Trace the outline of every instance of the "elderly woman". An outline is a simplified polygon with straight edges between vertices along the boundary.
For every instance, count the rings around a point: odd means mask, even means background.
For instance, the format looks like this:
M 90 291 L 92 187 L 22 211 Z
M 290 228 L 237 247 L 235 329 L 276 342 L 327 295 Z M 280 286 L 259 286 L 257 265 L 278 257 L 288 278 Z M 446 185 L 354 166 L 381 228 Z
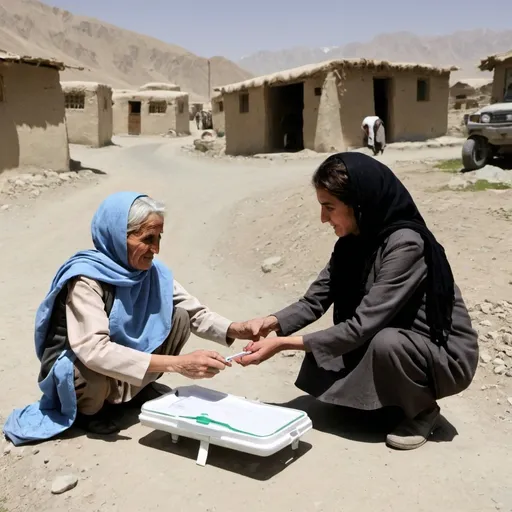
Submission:
M 253 353 L 238 360 L 241 365 L 259 364 L 282 350 L 298 350 L 306 352 L 296 384 L 300 389 L 325 402 L 358 409 L 370 410 L 390 406 L 401 407 L 406 418 L 387 438 L 388 445 L 398 449 L 414 449 L 424 444 L 436 425 L 440 412 L 437 400 L 468 388 L 474 376 L 478 360 L 477 336 L 458 288 L 455 284 L 444 250 L 427 227 L 408 191 L 389 169 L 371 157 L 358 153 L 341 153 L 328 158 L 314 173 L 313 182 L 321 209 L 321 221 L 330 224 L 339 238 L 328 263 L 304 296 L 296 303 L 271 316 L 252 320 L 253 330 L 264 337 L 274 330 L 279 336 L 251 343 L 245 348 Z M 334 327 L 301 336 L 289 336 L 323 316 L 333 304 Z
M 185 355 L 179 355 L 191 331 L 200 337 L 230 346 L 234 338 L 253 339 L 247 324 L 233 323 L 210 310 L 187 292 L 174 278 L 170 270 L 154 257 L 159 252 L 164 223 L 164 207 L 149 197 L 131 192 L 122 192 L 110 196 L 101 204 L 92 221 L 92 239 L 96 249 L 77 253 L 60 268 L 54 278 L 49 292 L 37 312 L 35 334 L 36 353 L 41 363 L 39 384 L 44 396 L 39 402 L 13 412 L 4 426 L 4 433 L 15 444 L 51 438 L 75 424 L 92 432 L 106 434 L 115 432 L 118 428 L 109 418 L 107 404 L 118 404 L 130 401 L 143 390 L 145 400 L 156 396 L 155 390 L 149 390 L 151 384 L 165 372 L 177 373 L 193 379 L 211 378 L 230 365 L 218 352 L 201 350 Z

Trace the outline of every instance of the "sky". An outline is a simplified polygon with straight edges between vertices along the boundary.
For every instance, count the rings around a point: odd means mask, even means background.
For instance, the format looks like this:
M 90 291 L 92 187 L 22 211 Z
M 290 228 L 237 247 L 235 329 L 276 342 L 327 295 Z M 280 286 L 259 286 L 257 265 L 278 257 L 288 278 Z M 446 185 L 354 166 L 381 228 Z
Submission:
M 48 4 L 65 9 L 73 13 L 97 18 L 117 26 L 155 37 L 169 43 L 178 45 L 196 54 L 206 57 L 221 55 L 234 60 L 261 50 L 278 50 L 299 46 L 317 47 L 342 45 L 351 42 L 364 42 L 382 33 L 409 31 L 419 35 L 441 35 L 460 30 L 483 28 L 502 30 L 512 28 L 512 0 L 487 0 L 475 7 L 477 0 L 258 0 L 240 0 L 42 0 Z

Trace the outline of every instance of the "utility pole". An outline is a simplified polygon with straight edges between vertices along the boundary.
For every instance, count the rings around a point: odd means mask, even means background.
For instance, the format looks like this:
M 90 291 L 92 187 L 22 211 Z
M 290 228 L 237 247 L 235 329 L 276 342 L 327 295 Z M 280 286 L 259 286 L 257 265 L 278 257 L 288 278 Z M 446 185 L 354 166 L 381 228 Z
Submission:
M 211 66 L 210 59 L 208 59 L 208 97 L 210 101 L 211 99 Z

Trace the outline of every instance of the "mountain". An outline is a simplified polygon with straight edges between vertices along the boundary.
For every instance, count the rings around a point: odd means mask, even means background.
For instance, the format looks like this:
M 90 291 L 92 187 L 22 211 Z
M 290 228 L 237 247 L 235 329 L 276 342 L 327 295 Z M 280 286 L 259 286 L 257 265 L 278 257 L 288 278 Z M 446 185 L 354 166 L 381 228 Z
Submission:
M 88 68 L 82 71 L 70 69 L 61 74 L 63 80 L 90 80 L 106 83 L 116 88 L 133 88 L 148 82 L 171 82 L 179 84 L 183 90 L 191 92 L 193 97 L 208 98 L 208 61 L 179 46 L 168 44 L 154 38 L 116 27 L 92 18 L 77 16 L 65 10 L 51 7 L 36 0 L 0 0 L 0 48 L 18 54 L 56 58 L 71 66 Z M 211 83 L 212 87 L 251 78 L 252 74 L 223 57 L 211 57 Z
M 402 32 L 378 35 L 369 42 L 355 42 L 336 47 L 319 47 L 315 48 L 299 47 L 276 51 L 262 51 L 240 59 L 237 64 L 258 76 L 285 69 L 326 60 L 345 58 L 368 58 L 404 62 L 418 62 L 442 66 L 455 65 L 463 69 L 451 75 L 455 79 L 491 76 L 476 69 L 481 59 L 488 55 L 507 51 L 512 48 L 512 30 L 496 31 L 484 29 L 460 31 L 446 35 L 433 37 L 422 37 L 409 32 Z

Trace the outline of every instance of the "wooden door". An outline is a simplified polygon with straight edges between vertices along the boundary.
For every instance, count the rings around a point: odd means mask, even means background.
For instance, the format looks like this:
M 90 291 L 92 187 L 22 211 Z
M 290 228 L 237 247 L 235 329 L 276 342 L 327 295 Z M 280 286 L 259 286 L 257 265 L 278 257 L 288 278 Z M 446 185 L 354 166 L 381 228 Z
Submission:
M 141 135 L 141 101 L 130 101 L 129 104 L 128 127 L 128 135 Z

